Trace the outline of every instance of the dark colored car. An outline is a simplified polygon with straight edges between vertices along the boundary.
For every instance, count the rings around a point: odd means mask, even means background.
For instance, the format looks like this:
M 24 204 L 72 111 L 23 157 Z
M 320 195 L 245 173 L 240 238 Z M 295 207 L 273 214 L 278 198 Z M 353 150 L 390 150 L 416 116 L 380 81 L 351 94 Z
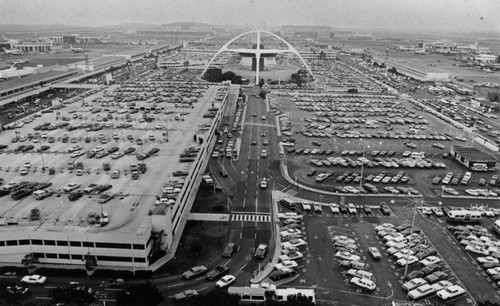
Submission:
M 134 152 L 135 152 L 136 149 L 132 147 L 127 148 L 124 152 L 126 154 L 130 154 Z
M 228 273 L 229 271 L 229 267 L 223 266 L 219 266 L 208 272 L 205 276 L 208 280 L 215 280 L 215 279 Z
M 30 189 L 20 189 L 11 194 L 11 198 L 14 200 L 19 200 L 28 196 L 32 194 L 33 191 Z
M 229 242 L 224 249 L 223 253 L 222 254 L 223 257 L 230 257 L 241 248 L 235 243 L 233 242 Z
M 79 199 L 83 196 L 83 191 L 79 190 L 74 192 L 73 192 L 68 195 L 68 199 L 71 201 L 75 201 Z
M 110 148 L 109 147 L 108 152 L 109 154 L 113 153 L 119 150 L 119 148 L 115 146 Z

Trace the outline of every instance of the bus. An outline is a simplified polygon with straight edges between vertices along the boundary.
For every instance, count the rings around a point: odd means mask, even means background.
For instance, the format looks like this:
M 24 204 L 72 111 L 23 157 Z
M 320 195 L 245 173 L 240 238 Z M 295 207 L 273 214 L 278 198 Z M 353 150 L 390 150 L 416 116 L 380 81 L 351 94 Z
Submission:
M 478 211 L 474 211 L 463 209 L 454 209 L 444 208 L 445 213 L 446 217 L 449 222 L 462 222 L 466 223 L 471 222 L 480 222 L 483 218 L 483 212 Z

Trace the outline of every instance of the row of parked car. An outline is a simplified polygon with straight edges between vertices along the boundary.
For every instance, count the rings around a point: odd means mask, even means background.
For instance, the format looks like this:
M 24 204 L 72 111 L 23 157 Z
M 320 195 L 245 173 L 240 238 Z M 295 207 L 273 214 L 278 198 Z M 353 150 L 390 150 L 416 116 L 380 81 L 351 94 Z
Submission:
M 354 168 L 359 167 L 374 168 L 378 167 L 389 168 L 409 168 L 432 169 L 446 169 L 446 164 L 441 162 L 436 162 L 431 159 L 413 158 L 409 156 L 401 158 L 389 157 L 384 158 L 382 157 L 376 157 L 371 160 L 365 157 L 359 157 L 355 159 L 348 157 L 342 157 L 329 157 L 325 159 L 309 159 L 309 163 L 318 167 L 350 167 Z
M 445 263 L 438 255 L 437 251 L 429 242 L 422 231 L 408 223 L 404 223 L 398 226 L 391 223 L 385 223 L 375 227 L 375 232 L 382 240 L 386 249 L 386 253 L 392 257 L 400 267 L 410 267 L 413 271 L 404 276 L 406 281 L 402 287 L 407 293 L 409 299 L 414 300 L 418 300 L 430 297 L 436 295 L 441 299 L 447 301 L 457 298 L 465 293 L 464 288 L 454 284 L 448 280 L 450 276 L 445 270 Z M 417 269 L 412 268 L 418 265 Z
M 473 255 L 474 258 L 478 264 L 486 273 L 491 280 L 500 288 L 500 240 L 498 239 L 484 227 L 479 225 L 456 225 L 458 226 L 449 225 L 447 228 L 450 233 L 452 233 L 463 249 Z
M 348 283 L 360 288 L 371 292 L 375 290 L 377 286 L 375 280 L 374 274 L 369 271 L 369 265 L 365 262 L 361 260 L 361 256 L 359 246 L 356 241 L 356 240 L 345 235 L 335 235 L 335 232 L 330 232 L 332 242 L 335 252 L 334 256 L 339 262 L 339 267 L 343 270 L 343 274 L 347 282 Z
M 304 232 L 302 232 L 302 223 L 303 215 L 293 212 L 286 212 L 284 213 L 279 213 L 278 216 L 280 223 L 280 232 L 281 254 L 279 257 L 279 262 L 275 267 L 275 271 L 272 272 L 269 277 L 273 281 L 277 281 L 295 276 L 297 274 L 298 260 L 304 258 L 304 252 L 303 248 L 307 246 L 307 243 L 304 239 Z

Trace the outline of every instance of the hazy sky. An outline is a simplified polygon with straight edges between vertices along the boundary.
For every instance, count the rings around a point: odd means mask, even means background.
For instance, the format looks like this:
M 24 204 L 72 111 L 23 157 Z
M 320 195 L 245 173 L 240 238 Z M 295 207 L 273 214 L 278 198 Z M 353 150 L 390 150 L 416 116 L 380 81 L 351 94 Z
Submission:
M 258 25 L 266 24 L 270 26 L 285 24 L 310 25 L 326 25 L 345 28 L 433 29 L 439 30 L 474 31 L 494 30 L 500 32 L 500 0 L 0 0 L 0 24 L 44 24 L 57 23 L 72 25 L 98 26 L 125 23 L 155 23 L 159 24 L 183 21 L 193 21 L 213 24 Z

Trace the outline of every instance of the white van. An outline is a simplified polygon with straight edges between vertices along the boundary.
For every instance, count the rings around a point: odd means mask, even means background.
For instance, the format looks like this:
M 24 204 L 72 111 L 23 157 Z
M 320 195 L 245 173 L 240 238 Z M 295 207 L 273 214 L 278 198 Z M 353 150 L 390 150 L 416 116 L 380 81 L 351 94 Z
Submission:
M 345 273 L 350 276 L 355 277 L 365 278 L 370 280 L 374 280 L 374 274 L 370 272 L 362 270 L 354 269 L 350 269 Z

